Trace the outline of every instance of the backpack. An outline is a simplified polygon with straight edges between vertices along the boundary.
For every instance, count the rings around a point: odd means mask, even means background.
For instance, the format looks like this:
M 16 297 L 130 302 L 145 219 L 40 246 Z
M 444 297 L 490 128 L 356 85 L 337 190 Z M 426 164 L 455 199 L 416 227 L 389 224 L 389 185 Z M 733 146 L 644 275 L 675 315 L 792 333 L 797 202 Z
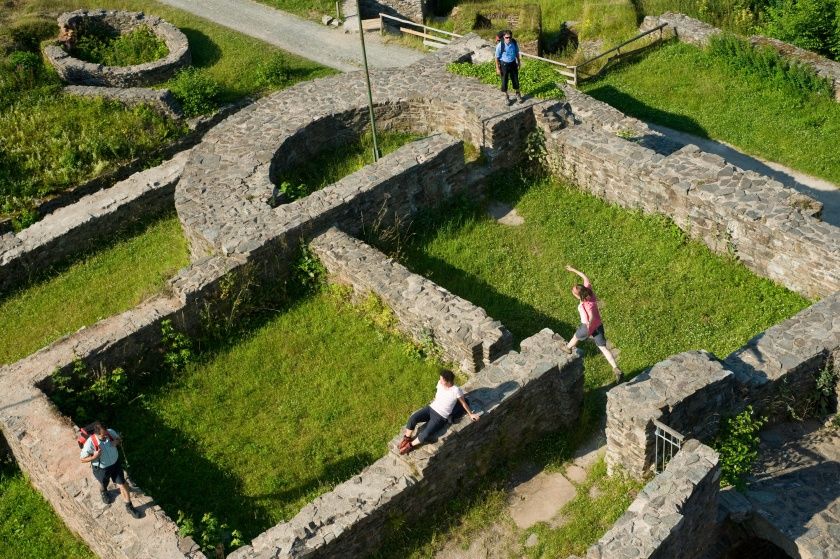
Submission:
M 76 439 L 80 449 L 84 447 L 86 441 L 94 435 L 94 428 L 95 424 L 90 424 L 86 426 L 79 429 L 79 433 Z M 95 451 L 99 451 L 99 444 L 98 437 L 93 437 L 92 441 Z

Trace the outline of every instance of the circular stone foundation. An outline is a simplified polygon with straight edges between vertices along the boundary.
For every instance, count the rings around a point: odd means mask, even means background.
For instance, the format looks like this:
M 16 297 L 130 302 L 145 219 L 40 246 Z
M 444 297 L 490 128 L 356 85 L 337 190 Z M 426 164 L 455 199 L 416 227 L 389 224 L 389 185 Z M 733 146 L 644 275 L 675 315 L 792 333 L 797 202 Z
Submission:
M 142 64 L 118 67 L 98 64 L 81 60 L 72 56 L 58 43 L 45 47 L 44 54 L 62 78 L 69 84 L 117 87 L 134 87 L 158 83 L 171 77 L 176 71 L 191 64 L 191 57 L 187 38 L 179 29 L 158 17 L 145 15 L 141 12 L 109 11 L 101 10 L 89 11 L 80 10 L 63 14 L 58 19 L 60 37 L 80 37 L 93 28 L 119 35 L 123 35 L 140 26 L 146 26 L 161 40 L 166 44 L 169 54 L 161 59 Z

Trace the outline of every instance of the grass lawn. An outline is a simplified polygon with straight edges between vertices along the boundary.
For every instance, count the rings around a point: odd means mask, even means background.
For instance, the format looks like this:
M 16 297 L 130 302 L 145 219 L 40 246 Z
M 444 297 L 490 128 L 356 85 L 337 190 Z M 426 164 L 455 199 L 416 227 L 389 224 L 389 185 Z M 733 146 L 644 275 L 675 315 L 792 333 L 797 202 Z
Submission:
M 304 18 L 320 21 L 321 17 L 324 15 L 336 16 L 335 0 L 256 0 L 259 2 L 276 9 L 291 13 Z M 346 15 L 341 13 L 342 17 Z M 353 13 L 356 13 L 354 8 Z
M 185 127 L 147 109 L 123 107 L 116 103 L 60 95 L 61 83 L 56 74 L 42 64 L 37 53 L 24 71 L 19 60 L 7 57 L 26 55 L 38 49 L 38 42 L 56 35 L 55 17 L 62 12 L 83 8 L 123 9 L 161 16 L 180 28 L 189 39 L 193 65 L 203 77 L 217 83 L 218 90 L 210 105 L 229 103 L 246 96 L 256 96 L 303 81 L 335 72 L 257 40 L 175 9 L 147 0 L 105 1 L 81 0 L 21 0 L 0 12 L 0 215 L 17 215 L 23 227 L 30 222 L 33 199 L 66 189 L 110 170 L 136 157 L 147 157 L 158 148 L 169 144 L 185 132 Z M 187 95 L 198 95 L 195 89 L 187 88 Z M 161 86 L 173 86 L 174 78 Z
M 313 498 L 354 475 L 384 454 L 386 442 L 396 435 L 410 413 L 431 399 L 439 370 L 436 362 L 423 359 L 407 340 L 375 325 L 373 315 L 347 303 L 345 292 L 334 288 L 323 288 L 282 310 L 271 312 L 257 326 L 227 340 L 224 346 L 202 355 L 177 375 L 159 374 L 136 390 L 142 395 L 114 413 L 111 424 L 123 433 L 134 479 L 175 519 L 179 510 L 196 520 L 209 511 L 250 539 L 276 523 L 289 518 Z
M 285 193 L 290 200 L 298 199 L 334 183 L 373 162 L 373 136 L 368 132 L 356 140 L 333 150 L 327 150 L 310 158 L 303 164 L 297 166 L 282 174 L 277 180 L 281 191 Z M 379 130 L 377 134 L 377 144 L 381 158 L 402 146 L 423 137 L 412 133 Z
M 840 184 L 840 151 L 836 142 L 840 135 L 840 105 L 831 99 L 774 85 L 767 80 L 732 68 L 723 61 L 712 57 L 697 47 L 673 42 L 652 51 L 637 61 L 611 69 L 602 78 L 584 85 L 583 91 L 632 116 L 694 134 L 727 142 L 750 154 L 786 165 L 794 169 Z
M 67 529 L 48 504 L 30 485 L 28 481 L 12 461 L 0 457 L 0 559 L 94 559 L 95 555 L 77 538 Z
M 171 216 L 135 228 L 121 235 L 109 246 L 83 257 L 69 266 L 0 299 L 0 364 L 16 361 L 68 333 L 134 306 L 146 297 L 159 290 L 175 271 L 189 262 L 186 242 L 177 217 Z

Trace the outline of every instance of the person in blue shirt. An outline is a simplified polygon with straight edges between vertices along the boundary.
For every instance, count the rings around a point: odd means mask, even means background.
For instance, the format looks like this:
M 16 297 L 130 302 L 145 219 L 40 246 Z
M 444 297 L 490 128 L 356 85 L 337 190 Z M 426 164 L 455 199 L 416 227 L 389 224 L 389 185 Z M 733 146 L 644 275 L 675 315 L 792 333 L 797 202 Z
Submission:
M 501 91 L 505 93 L 508 104 L 513 104 L 508 94 L 508 80 L 511 81 L 517 98 L 520 103 L 524 102 L 520 93 L 520 86 L 518 72 L 521 62 L 521 57 L 519 47 L 510 30 L 506 30 L 502 32 L 502 40 L 497 44 L 495 53 L 496 73 L 501 76 L 502 82 Z

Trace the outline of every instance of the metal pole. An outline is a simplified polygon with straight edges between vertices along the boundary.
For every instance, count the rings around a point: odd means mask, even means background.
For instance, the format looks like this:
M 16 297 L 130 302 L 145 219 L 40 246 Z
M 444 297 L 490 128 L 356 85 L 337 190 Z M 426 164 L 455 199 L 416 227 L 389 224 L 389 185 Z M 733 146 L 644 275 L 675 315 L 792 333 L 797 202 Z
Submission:
M 374 162 L 378 161 L 379 156 L 374 115 L 373 103 L 368 66 L 366 55 L 364 36 L 364 32 L 362 24 L 362 17 L 360 5 L 360 0 L 356 0 L 359 26 L 359 31 L 366 82 L 369 106 L 369 112 L 373 142 L 373 150 Z

